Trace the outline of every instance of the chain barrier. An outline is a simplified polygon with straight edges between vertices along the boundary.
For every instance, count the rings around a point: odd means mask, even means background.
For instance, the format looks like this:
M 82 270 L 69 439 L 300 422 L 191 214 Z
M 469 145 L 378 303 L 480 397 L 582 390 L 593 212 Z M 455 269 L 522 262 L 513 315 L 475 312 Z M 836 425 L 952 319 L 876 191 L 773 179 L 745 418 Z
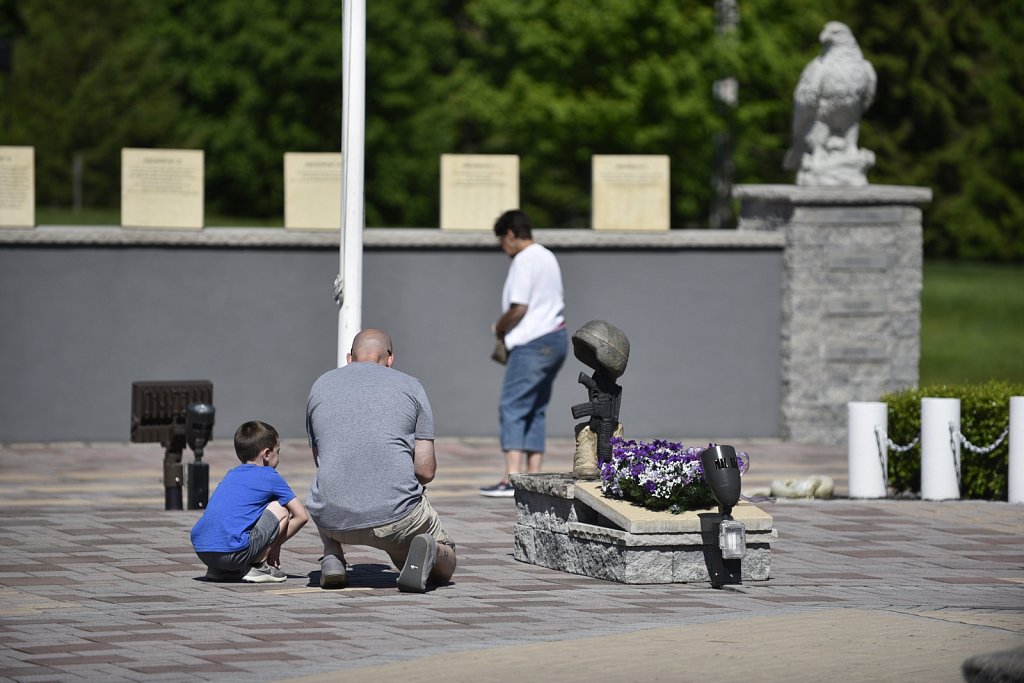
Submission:
M 957 449 L 959 432 L 952 421 L 949 425 L 951 454 L 955 473 L 958 492 L 958 497 L 962 496 L 962 490 L 960 464 Z
M 908 451 L 917 445 L 921 437 L 920 432 L 909 444 L 901 446 L 892 441 L 884 430 L 876 427 L 876 438 L 880 441 L 884 440 L 889 450 L 899 453 Z M 879 447 L 881 450 L 881 445 Z
M 951 421 L 949 425 L 951 451 L 958 489 L 961 487 L 961 477 L 960 464 L 956 456 L 958 445 L 962 445 L 968 450 L 976 454 L 983 455 L 990 453 L 1001 445 L 1008 435 L 1010 427 L 1009 423 L 993 444 L 982 447 L 977 446 L 970 442 L 964 434 L 957 429 Z M 899 445 L 891 440 L 886 432 L 876 425 L 875 432 L 878 453 L 888 494 L 888 478 L 886 449 L 899 453 L 907 452 L 919 444 L 921 437 L 920 432 L 909 444 Z
M 984 447 L 979 447 L 970 442 L 963 433 L 958 430 L 953 422 L 949 422 L 950 440 L 950 444 L 958 488 L 959 491 L 962 485 L 960 465 L 958 458 L 956 457 L 957 451 L 957 446 L 962 444 L 966 449 L 976 454 L 983 455 L 989 453 L 998 448 L 1009 432 L 1009 423 L 994 443 Z
M 996 441 L 988 446 L 982 447 L 976 446 L 967 439 L 965 435 L 951 426 L 951 430 L 954 431 L 954 438 L 959 440 L 962 445 L 968 450 L 976 454 L 982 455 L 987 454 L 998 448 L 1009 433 L 1009 423 Z
M 889 438 L 886 432 L 876 425 L 875 428 L 875 435 L 879 459 L 883 475 L 883 481 L 886 488 L 886 494 L 888 497 L 888 460 L 886 456 L 886 449 L 899 453 L 908 451 L 917 445 L 921 437 L 920 433 L 907 445 L 898 445 Z

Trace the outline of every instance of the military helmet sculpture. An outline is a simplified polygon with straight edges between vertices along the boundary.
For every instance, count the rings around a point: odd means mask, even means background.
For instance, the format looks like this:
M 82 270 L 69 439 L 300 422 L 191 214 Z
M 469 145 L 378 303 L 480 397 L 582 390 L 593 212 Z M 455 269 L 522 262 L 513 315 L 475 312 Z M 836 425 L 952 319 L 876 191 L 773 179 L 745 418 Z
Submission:
M 572 341 L 575 357 L 593 370 L 603 370 L 613 379 L 620 377 L 625 372 L 630 350 L 629 341 L 624 332 L 603 320 L 594 320 L 587 323 L 572 335 Z

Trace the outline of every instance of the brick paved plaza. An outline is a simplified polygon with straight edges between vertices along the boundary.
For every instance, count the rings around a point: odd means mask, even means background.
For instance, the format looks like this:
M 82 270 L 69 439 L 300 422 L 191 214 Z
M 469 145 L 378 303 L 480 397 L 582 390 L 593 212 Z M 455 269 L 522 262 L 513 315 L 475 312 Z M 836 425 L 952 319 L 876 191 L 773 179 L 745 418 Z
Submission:
M 763 440 L 733 442 L 753 455 L 745 491 L 777 479 L 824 473 L 837 479 L 838 500 L 785 501 L 762 507 L 774 516 L 779 538 L 772 551 L 772 580 L 716 591 L 705 584 L 623 585 L 557 572 L 513 560 L 514 501 L 482 498 L 476 489 L 498 480 L 500 463 L 496 442 L 488 439 L 440 439 L 438 476 L 427 492 L 460 547 L 454 583 L 423 595 L 400 594 L 395 587 L 397 572 L 382 553 L 354 547 L 349 552 L 351 587 L 335 592 L 318 588 L 319 541 L 312 522 L 284 548 L 283 567 L 290 575 L 285 584 L 214 584 L 199 580 L 205 571 L 192 552 L 187 535 L 199 511 L 163 511 L 162 449 L 156 444 L 10 444 L 0 447 L 0 502 L 5 566 L 0 567 L 0 679 L 15 681 L 390 681 L 440 678 L 470 681 L 606 681 L 637 680 L 802 681 L 807 680 L 958 681 L 965 657 L 1024 645 L 1024 506 L 989 502 L 853 501 L 846 499 L 846 450 Z M 303 499 L 314 469 L 302 440 L 285 440 L 280 471 Z M 218 439 L 206 449 L 213 485 L 235 461 L 230 443 Z M 570 468 L 571 443 L 554 440 L 545 469 L 554 472 Z

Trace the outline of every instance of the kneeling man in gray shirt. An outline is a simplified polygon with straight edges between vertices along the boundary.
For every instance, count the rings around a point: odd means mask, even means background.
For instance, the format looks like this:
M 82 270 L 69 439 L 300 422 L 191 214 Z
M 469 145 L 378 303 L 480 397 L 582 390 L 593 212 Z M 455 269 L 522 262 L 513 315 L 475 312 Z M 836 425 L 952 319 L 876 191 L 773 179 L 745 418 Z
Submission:
M 307 509 L 318 528 L 324 546 L 320 583 L 322 588 L 343 588 L 348 582 L 342 544 L 364 545 L 384 550 L 401 572 L 397 583 L 400 591 L 425 592 L 429 584 L 447 584 L 456 566 L 455 546 L 424 494 L 424 486 L 434 479 L 436 468 L 433 419 L 430 405 L 420 381 L 393 368 L 394 357 L 390 337 L 382 330 L 366 329 L 355 336 L 347 365 L 325 373 L 313 383 L 307 405 L 306 429 L 317 470 L 307 497 Z

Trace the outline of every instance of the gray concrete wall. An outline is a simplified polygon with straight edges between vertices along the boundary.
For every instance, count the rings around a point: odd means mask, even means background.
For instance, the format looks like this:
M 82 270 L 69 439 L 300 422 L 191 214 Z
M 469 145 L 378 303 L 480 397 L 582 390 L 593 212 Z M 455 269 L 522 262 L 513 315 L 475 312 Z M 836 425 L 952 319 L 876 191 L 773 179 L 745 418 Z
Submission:
M 283 231 L 205 230 L 201 233 L 134 233 L 116 228 L 77 232 L 40 228 L 33 231 L 0 230 L 0 441 L 127 441 L 129 434 L 131 381 L 211 379 L 217 411 L 216 438 L 227 438 L 244 419 L 263 419 L 276 425 L 286 437 L 302 436 L 305 398 L 313 379 L 336 364 L 338 309 L 331 294 L 338 267 L 337 235 L 288 235 Z M 554 248 L 563 268 L 569 332 L 598 317 L 625 330 L 633 346 L 629 366 L 620 382 L 624 389 L 622 418 L 628 437 L 684 439 L 779 435 L 781 297 L 783 253 L 779 238 L 698 231 L 620 238 L 583 231 L 538 231 L 538 240 Z M 499 311 L 500 289 L 508 263 L 488 235 L 456 236 L 413 230 L 366 233 L 363 325 L 386 328 L 394 338 L 397 368 L 421 378 L 432 400 L 439 436 L 496 436 L 497 401 L 502 369 L 488 358 L 493 344 L 489 328 Z M 572 436 L 570 405 L 587 399 L 575 378 L 584 367 L 570 354 L 556 385 L 549 416 L 549 436 Z

